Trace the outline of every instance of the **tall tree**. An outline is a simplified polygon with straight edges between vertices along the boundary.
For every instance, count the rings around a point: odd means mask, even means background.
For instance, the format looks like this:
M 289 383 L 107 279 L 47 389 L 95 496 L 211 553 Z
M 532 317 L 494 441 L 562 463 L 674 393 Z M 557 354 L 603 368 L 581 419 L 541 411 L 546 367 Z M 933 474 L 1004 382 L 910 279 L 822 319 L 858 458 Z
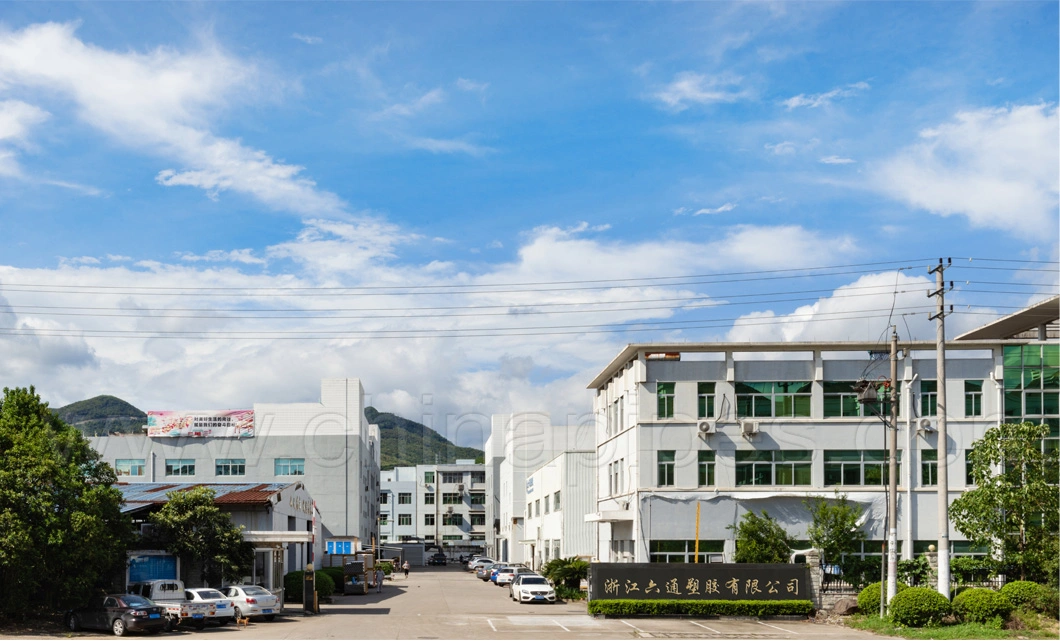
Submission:
M 241 528 L 234 526 L 229 516 L 215 505 L 215 492 L 207 487 L 197 487 L 189 490 L 167 493 L 168 503 L 152 515 L 151 521 L 156 525 L 158 543 L 170 552 L 180 557 L 185 565 L 195 561 L 201 563 L 200 583 L 204 586 L 213 586 L 222 581 L 238 581 L 251 573 L 254 554 L 252 545 L 243 539 Z
M 858 523 L 861 513 L 857 505 L 848 501 L 846 495 L 841 495 L 837 492 L 835 500 L 830 500 L 817 496 L 809 498 L 804 502 L 810 512 L 812 520 L 807 532 L 811 545 L 822 553 L 822 562 L 831 563 L 838 563 L 843 554 L 858 552 L 865 537 Z
M 21 617 L 41 609 L 63 608 L 86 599 L 94 589 L 107 586 L 114 574 L 123 571 L 127 546 L 132 538 L 131 522 L 121 513 L 122 495 L 115 486 L 116 474 L 91 447 L 79 431 L 60 421 L 32 388 L 4 389 L 0 407 L 0 611 L 9 616 Z
M 1001 545 L 1003 565 L 1017 571 L 1021 579 L 1056 582 L 1058 554 L 1060 550 L 1057 537 L 1059 527 L 1060 485 L 1058 478 L 1057 453 L 1055 448 L 1047 448 L 1048 425 L 1018 424 L 1005 424 L 989 429 L 981 440 L 975 442 L 969 458 L 972 476 L 976 487 L 966 492 L 951 504 L 951 516 L 958 530 L 978 545 Z
M 790 543 L 791 538 L 775 519 L 771 518 L 766 511 L 762 511 L 761 517 L 752 512 L 746 513 L 738 524 L 729 525 L 729 529 L 733 529 L 736 542 L 736 550 L 734 559 L 735 563 L 788 563 L 791 551 Z

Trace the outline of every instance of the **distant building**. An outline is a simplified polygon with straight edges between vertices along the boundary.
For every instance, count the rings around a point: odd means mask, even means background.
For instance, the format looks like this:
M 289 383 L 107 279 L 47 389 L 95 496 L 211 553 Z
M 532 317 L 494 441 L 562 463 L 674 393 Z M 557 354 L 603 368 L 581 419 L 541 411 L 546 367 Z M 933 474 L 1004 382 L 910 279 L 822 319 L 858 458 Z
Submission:
M 526 484 L 526 508 L 523 541 L 528 550 L 528 559 L 536 569 L 548 561 L 557 558 L 583 557 L 587 560 L 595 557 L 598 523 L 586 521 L 585 516 L 595 511 L 596 485 L 596 452 L 592 450 L 563 452 L 529 475 Z

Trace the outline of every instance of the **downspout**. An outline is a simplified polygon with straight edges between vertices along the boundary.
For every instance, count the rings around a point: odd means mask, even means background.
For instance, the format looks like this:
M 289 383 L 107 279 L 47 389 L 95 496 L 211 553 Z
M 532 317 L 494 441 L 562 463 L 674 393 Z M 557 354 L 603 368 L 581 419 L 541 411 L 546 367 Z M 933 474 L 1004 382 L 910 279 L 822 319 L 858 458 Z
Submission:
M 906 468 L 905 478 L 906 488 L 906 508 L 905 541 L 903 548 L 902 560 L 912 560 L 913 528 L 913 519 L 914 513 L 912 503 L 913 469 L 913 435 L 916 428 L 916 420 L 914 412 L 915 405 L 911 391 L 913 383 L 917 380 L 919 374 L 914 374 L 912 378 L 905 384 L 907 405 L 907 419 L 906 460 L 909 464 Z

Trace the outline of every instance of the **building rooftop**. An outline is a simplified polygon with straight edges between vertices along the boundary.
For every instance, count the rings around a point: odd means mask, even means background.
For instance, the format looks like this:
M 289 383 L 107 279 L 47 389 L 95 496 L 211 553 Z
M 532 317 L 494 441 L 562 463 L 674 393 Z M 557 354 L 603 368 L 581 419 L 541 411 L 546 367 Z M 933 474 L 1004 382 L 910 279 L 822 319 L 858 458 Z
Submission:
M 123 513 L 127 513 L 151 506 L 161 506 L 168 502 L 167 494 L 176 491 L 186 491 L 200 487 L 207 487 L 215 492 L 215 505 L 269 505 L 273 496 L 292 486 L 302 484 L 298 482 L 272 483 L 196 483 L 120 482 L 116 485 L 123 495 Z
M 984 340 L 1026 339 L 1037 340 L 1042 339 L 1038 329 L 1045 328 L 1045 339 L 1060 339 L 1060 327 L 1057 322 L 1060 317 L 1060 296 L 1054 296 L 956 337 L 956 341 Z

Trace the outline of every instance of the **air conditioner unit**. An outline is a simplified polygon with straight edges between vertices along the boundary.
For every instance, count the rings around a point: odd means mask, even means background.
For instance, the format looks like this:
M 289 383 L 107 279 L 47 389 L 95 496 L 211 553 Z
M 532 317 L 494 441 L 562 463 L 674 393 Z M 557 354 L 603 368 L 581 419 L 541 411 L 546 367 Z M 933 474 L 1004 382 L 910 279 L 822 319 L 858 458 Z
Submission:
M 922 418 L 919 422 L 919 430 L 926 432 L 933 432 L 937 430 L 935 426 L 933 426 L 930 418 Z
M 700 438 L 705 438 L 706 436 L 714 431 L 714 426 L 711 422 L 707 421 L 700 421 L 697 425 L 697 431 Z
M 455 509 L 451 506 L 448 506 L 446 512 L 449 515 L 453 514 L 454 510 Z
M 630 502 L 628 501 L 626 501 L 622 503 L 622 509 L 625 510 L 629 510 Z
M 745 421 L 747 420 L 741 422 L 741 431 L 745 436 L 749 435 L 753 435 L 759 433 L 759 422 L 755 421 Z
M 461 492 L 465 490 L 465 485 L 461 483 L 462 484 L 458 484 L 457 487 L 458 491 L 462 491 Z

